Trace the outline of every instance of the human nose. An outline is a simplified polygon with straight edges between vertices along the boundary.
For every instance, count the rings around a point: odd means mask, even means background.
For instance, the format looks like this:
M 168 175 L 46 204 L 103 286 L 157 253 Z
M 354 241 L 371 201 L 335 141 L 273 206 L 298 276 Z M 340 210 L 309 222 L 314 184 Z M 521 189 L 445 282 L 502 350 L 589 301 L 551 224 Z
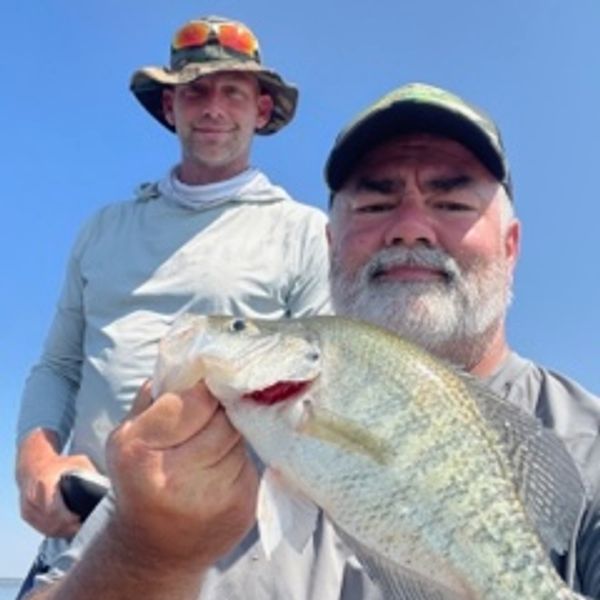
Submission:
M 424 207 L 417 204 L 414 200 L 405 197 L 403 202 L 390 214 L 390 220 L 384 234 L 384 241 L 387 246 L 403 245 L 410 247 L 420 244 L 431 246 L 435 245 L 437 237 L 429 217 Z
M 202 111 L 205 116 L 213 117 L 218 116 L 222 113 L 222 108 L 219 95 L 217 90 L 208 90 L 203 98 L 202 107 Z

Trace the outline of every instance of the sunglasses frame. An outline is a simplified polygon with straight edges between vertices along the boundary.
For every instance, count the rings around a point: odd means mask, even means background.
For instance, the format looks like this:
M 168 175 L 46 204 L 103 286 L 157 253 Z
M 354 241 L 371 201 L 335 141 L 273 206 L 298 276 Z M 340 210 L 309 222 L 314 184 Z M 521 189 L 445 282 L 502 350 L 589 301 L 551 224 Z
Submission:
M 172 46 L 173 51 L 180 51 L 204 46 L 212 42 L 216 42 L 222 47 L 258 60 L 260 53 L 258 40 L 252 31 L 244 25 L 233 21 L 228 21 L 213 23 L 206 21 L 191 21 L 182 27 L 173 37 Z

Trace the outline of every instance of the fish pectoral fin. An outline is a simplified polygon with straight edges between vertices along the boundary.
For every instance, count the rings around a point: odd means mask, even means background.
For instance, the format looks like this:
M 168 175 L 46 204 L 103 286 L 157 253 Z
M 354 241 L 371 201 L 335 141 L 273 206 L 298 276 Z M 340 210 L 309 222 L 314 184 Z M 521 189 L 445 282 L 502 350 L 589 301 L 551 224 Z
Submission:
M 302 552 L 316 528 L 319 511 L 318 507 L 300 493 L 290 488 L 282 479 L 278 472 L 271 468 L 267 468 L 263 474 L 259 488 L 257 508 L 257 519 L 261 542 L 265 555 L 269 559 L 283 540 L 287 541 L 298 553 Z
M 377 463 L 383 465 L 391 463 L 393 456 L 393 450 L 387 442 L 373 434 L 370 430 L 350 419 L 341 416 L 323 408 L 312 405 L 306 410 L 306 416 L 298 429 L 299 433 L 313 437 L 329 444 L 337 446 L 347 451 L 366 456 Z

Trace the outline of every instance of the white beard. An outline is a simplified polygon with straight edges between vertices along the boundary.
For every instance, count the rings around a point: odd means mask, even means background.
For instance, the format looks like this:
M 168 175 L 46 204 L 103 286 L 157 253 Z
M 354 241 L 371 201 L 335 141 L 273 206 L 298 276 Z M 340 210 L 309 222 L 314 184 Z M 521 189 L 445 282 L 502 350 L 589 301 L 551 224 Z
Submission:
M 503 320 L 510 301 L 511 273 L 507 260 L 495 258 L 487 263 L 477 257 L 465 258 L 463 266 L 441 250 L 422 246 L 415 249 L 396 247 L 382 250 L 354 275 L 343 272 L 340 261 L 335 251 L 332 256 L 331 283 L 333 304 L 337 314 L 361 319 L 391 330 L 442 358 L 468 369 L 478 363 L 490 341 Z M 407 282 L 379 280 L 377 274 L 381 268 L 393 266 L 409 265 L 434 267 L 445 272 L 445 279 L 437 282 Z

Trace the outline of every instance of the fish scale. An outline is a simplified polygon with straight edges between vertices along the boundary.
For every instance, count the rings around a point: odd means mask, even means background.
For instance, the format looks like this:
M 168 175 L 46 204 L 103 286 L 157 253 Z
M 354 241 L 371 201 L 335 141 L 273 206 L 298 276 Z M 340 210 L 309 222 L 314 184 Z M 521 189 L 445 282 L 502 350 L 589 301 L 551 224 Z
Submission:
M 163 389 L 176 389 L 178 381 L 168 378 L 172 371 L 187 382 L 186 365 L 201 377 L 224 406 L 230 418 L 269 468 L 275 469 L 292 490 L 309 498 L 325 512 L 376 582 L 389 591 L 388 596 L 408 600 L 440 598 L 565 600 L 579 598 L 558 576 L 547 554 L 552 544 L 559 553 L 565 550 L 586 493 L 576 467 L 559 440 L 526 415 L 495 397 L 470 378 L 391 333 L 366 324 L 337 317 L 319 317 L 281 322 L 250 321 L 223 317 L 196 317 L 183 324 L 162 344 L 156 376 Z M 300 389 L 293 386 L 271 387 L 283 382 L 312 382 L 304 391 L 265 405 L 258 401 L 261 389 Z M 549 474 L 548 465 L 556 465 L 557 474 Z

